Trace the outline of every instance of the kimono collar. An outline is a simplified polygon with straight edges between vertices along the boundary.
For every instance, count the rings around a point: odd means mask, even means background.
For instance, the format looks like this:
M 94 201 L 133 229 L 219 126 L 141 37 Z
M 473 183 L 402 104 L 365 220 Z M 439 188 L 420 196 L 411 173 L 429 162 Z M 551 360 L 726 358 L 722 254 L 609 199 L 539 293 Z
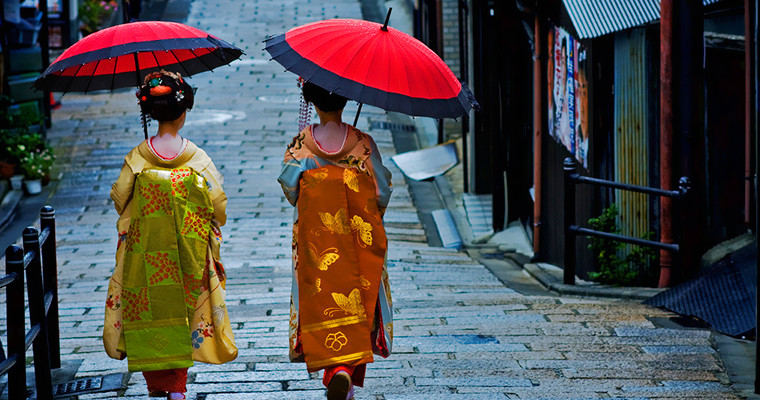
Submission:
M 160 167 L 174 167 L 183 165 L 190 161 L 198 150 L 197 146 L 189 140 L 187 140 L 187 145 L 182 153 L 173 159 L 171 160 L 165 160 L 156 156 L 150 149 L 146 138 L 138 147 L 139 154 L 150 164 Z
M 312 154 L 325 159 L 339 159 L 345 156 L 353 150 L 360 140 L 360 135 L 356 133 L 359 131 L 349 124 L 345 124 L 347 127 L 346 138 L 343 147 L 337 151 L 328 153 L 321 149 L 314 138 L 313 133 L 313 129 L 314 125 L 310 125 L 304 129 L 305 136 L 303 142 L 303 143 Z

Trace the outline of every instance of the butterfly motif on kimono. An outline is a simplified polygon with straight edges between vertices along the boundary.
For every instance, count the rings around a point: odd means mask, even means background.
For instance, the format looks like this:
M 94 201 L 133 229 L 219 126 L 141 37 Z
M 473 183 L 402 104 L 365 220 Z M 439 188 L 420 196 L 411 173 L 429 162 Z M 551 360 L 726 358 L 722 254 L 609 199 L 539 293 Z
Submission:
M 339 258 L 338 249 L 334 247 L 329 248 L 320 253 L 319 254 L 315 245 L 309 242 L 308 253 L 309 257 L 312 264 L 317 266 L 320 271 L 326 271 L 330 265 L 334 264 Z
M 332 307 L 325 310 L 324 314 L 332 317 L 337 312 L 342 311 L 348 315 L 365 315 L 365 310 L 361 303 L 361 295 L 359 289 L 356 288 L 347 296 L 341 293 L 332 292 L 332 296 L 338 307 Z

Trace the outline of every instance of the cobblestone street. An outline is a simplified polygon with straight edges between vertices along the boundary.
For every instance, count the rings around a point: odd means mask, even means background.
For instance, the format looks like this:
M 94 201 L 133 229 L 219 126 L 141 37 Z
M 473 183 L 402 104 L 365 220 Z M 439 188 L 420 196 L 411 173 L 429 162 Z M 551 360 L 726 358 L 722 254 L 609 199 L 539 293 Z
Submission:
M 393 400 L 449 399 L 453 400 L 538 399 L 740 399 L 731 386 L 709 330 L 657 328 L 649 318 L 668 317 L 669 313 L 630 301 L 570 297 L 523 295 L 502 284 L 488 269 L 463 252 L 430 246 L 402 174 L 389 159 L 395 152 L 390 130 L 369 129 L 371 121 L 386 121 L 385 111 L 365 106 L 358 127 L 373 135 L 393 176 L 394 193 L 385 220 L 389 241 L 388 263 L 394 300 L 394 353 L 387 359 L 378 358 L 368 369 L 365 387 L 357 390 L 356 399 Z M 360 3 L 354 0 L 315 1 L 309 0 L 193 1 L 187 23 L 216 35 L 244 49 L 242 60 L 192 78 L 189 83 L 198 87 L 196 102 L 181 133 L 207 151 L 225 177 L 224 187 L 229 198 L 222 257 L 229 274 L 227 300 L 239 350 L 239 359 L 224 365 L 196 364 L 190 371 L 188 398 L 212 400 L 324 399 L 321 374 L 307 374 L 304 364 L 288 363 L 288 309 L 290 288 L 292 210 L 276 181 L 285 147 L 297 132 L 299 90 L 294 77 L 264 53 L 262 39 L 301 24 L 325 18 L 362 18 Z M 111 185 L 117 177 L 125 154 L 143 139 L 137 104 L 132 89 L 114 93 L 64 96 L 47 134 L 58 155 L 57 168 L 64 174 L 50 203 L 57 212 L 62 359 L 83 360 L 76 377 L 127 371 L 127 362 L 109 359 L 103 351 L 101 337 L 107 284 L 114 265 L 117 214 L 109 197 Z M 147 390 L 141 373 L 133 373 L 123 397 L 147 399 Z M 79 396 L 83 399 L 114 398 L 114 392 Z M 357 104 L 349 103 L 344 119 L 351 123 Z

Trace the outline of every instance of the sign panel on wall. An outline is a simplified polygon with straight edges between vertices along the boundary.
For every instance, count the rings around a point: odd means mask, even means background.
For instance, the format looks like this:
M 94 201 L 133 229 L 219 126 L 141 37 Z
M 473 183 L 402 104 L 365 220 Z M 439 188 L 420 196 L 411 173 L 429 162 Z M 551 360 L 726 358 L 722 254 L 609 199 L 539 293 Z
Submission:
M 560 27 L 554 27 L 549 33 L 548 43 L 549 47 L 549 55 L 547 72 L 548 82 L 548 122 L 549 134 L 568 149 L 584 167 L 588 169 L 588 140 L 589 136 L 588 105 L 586 49 L 579 44 L 581 43 Z

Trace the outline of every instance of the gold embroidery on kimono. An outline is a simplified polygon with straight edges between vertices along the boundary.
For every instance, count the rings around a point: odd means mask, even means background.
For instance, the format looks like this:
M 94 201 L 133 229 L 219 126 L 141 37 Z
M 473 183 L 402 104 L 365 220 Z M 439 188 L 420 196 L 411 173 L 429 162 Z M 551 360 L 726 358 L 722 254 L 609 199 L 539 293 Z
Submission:
M 141 171 L 135 178 L 130 225 L 117 250 L 117 265 L 109 285 L 104 332 L 104 345 L 109 356 L 121 359 L 128 355 L 129 371 L 159 370 L 192 366 L 194 360 L 220 364 L 234 359 L 237 353 L 224 300 L 224 271 L 218 257 L 221 236 L 211 230 L 214 208 L 204 178 L 189 168 L 166 169 L 154 167 Z
M 368 174 L 346 174 L 344 167 L 328 166 L 317 170 L 304 172 L 303 181 L 309 181 L 314 173 L 328 173 L 317 187 L 302 186 L 298 204 L 299 217 L 298 242 L 306 244 L 297 248 L 299 265 L 297 276 L 299 287 L 299 314 L 304 355 L 308 370 L 313 371 L 338 362 L 352 366 L 373 361 L 371 332 L 377 304 L 378 287 L 366 283 L 381 280 L 387 243 L 382 224 L 373 225 L 369 222 L 378 220 L 364 212 L 364 208 L 369 198 L 376 198 L 374 182 Z M 320 289 L 316 294 L 312 283 L 319 280 Z M 346 184 L 345 176 L 353 176 L 351 185 Z M 327 249 L 318 254 L 318 249 Z

